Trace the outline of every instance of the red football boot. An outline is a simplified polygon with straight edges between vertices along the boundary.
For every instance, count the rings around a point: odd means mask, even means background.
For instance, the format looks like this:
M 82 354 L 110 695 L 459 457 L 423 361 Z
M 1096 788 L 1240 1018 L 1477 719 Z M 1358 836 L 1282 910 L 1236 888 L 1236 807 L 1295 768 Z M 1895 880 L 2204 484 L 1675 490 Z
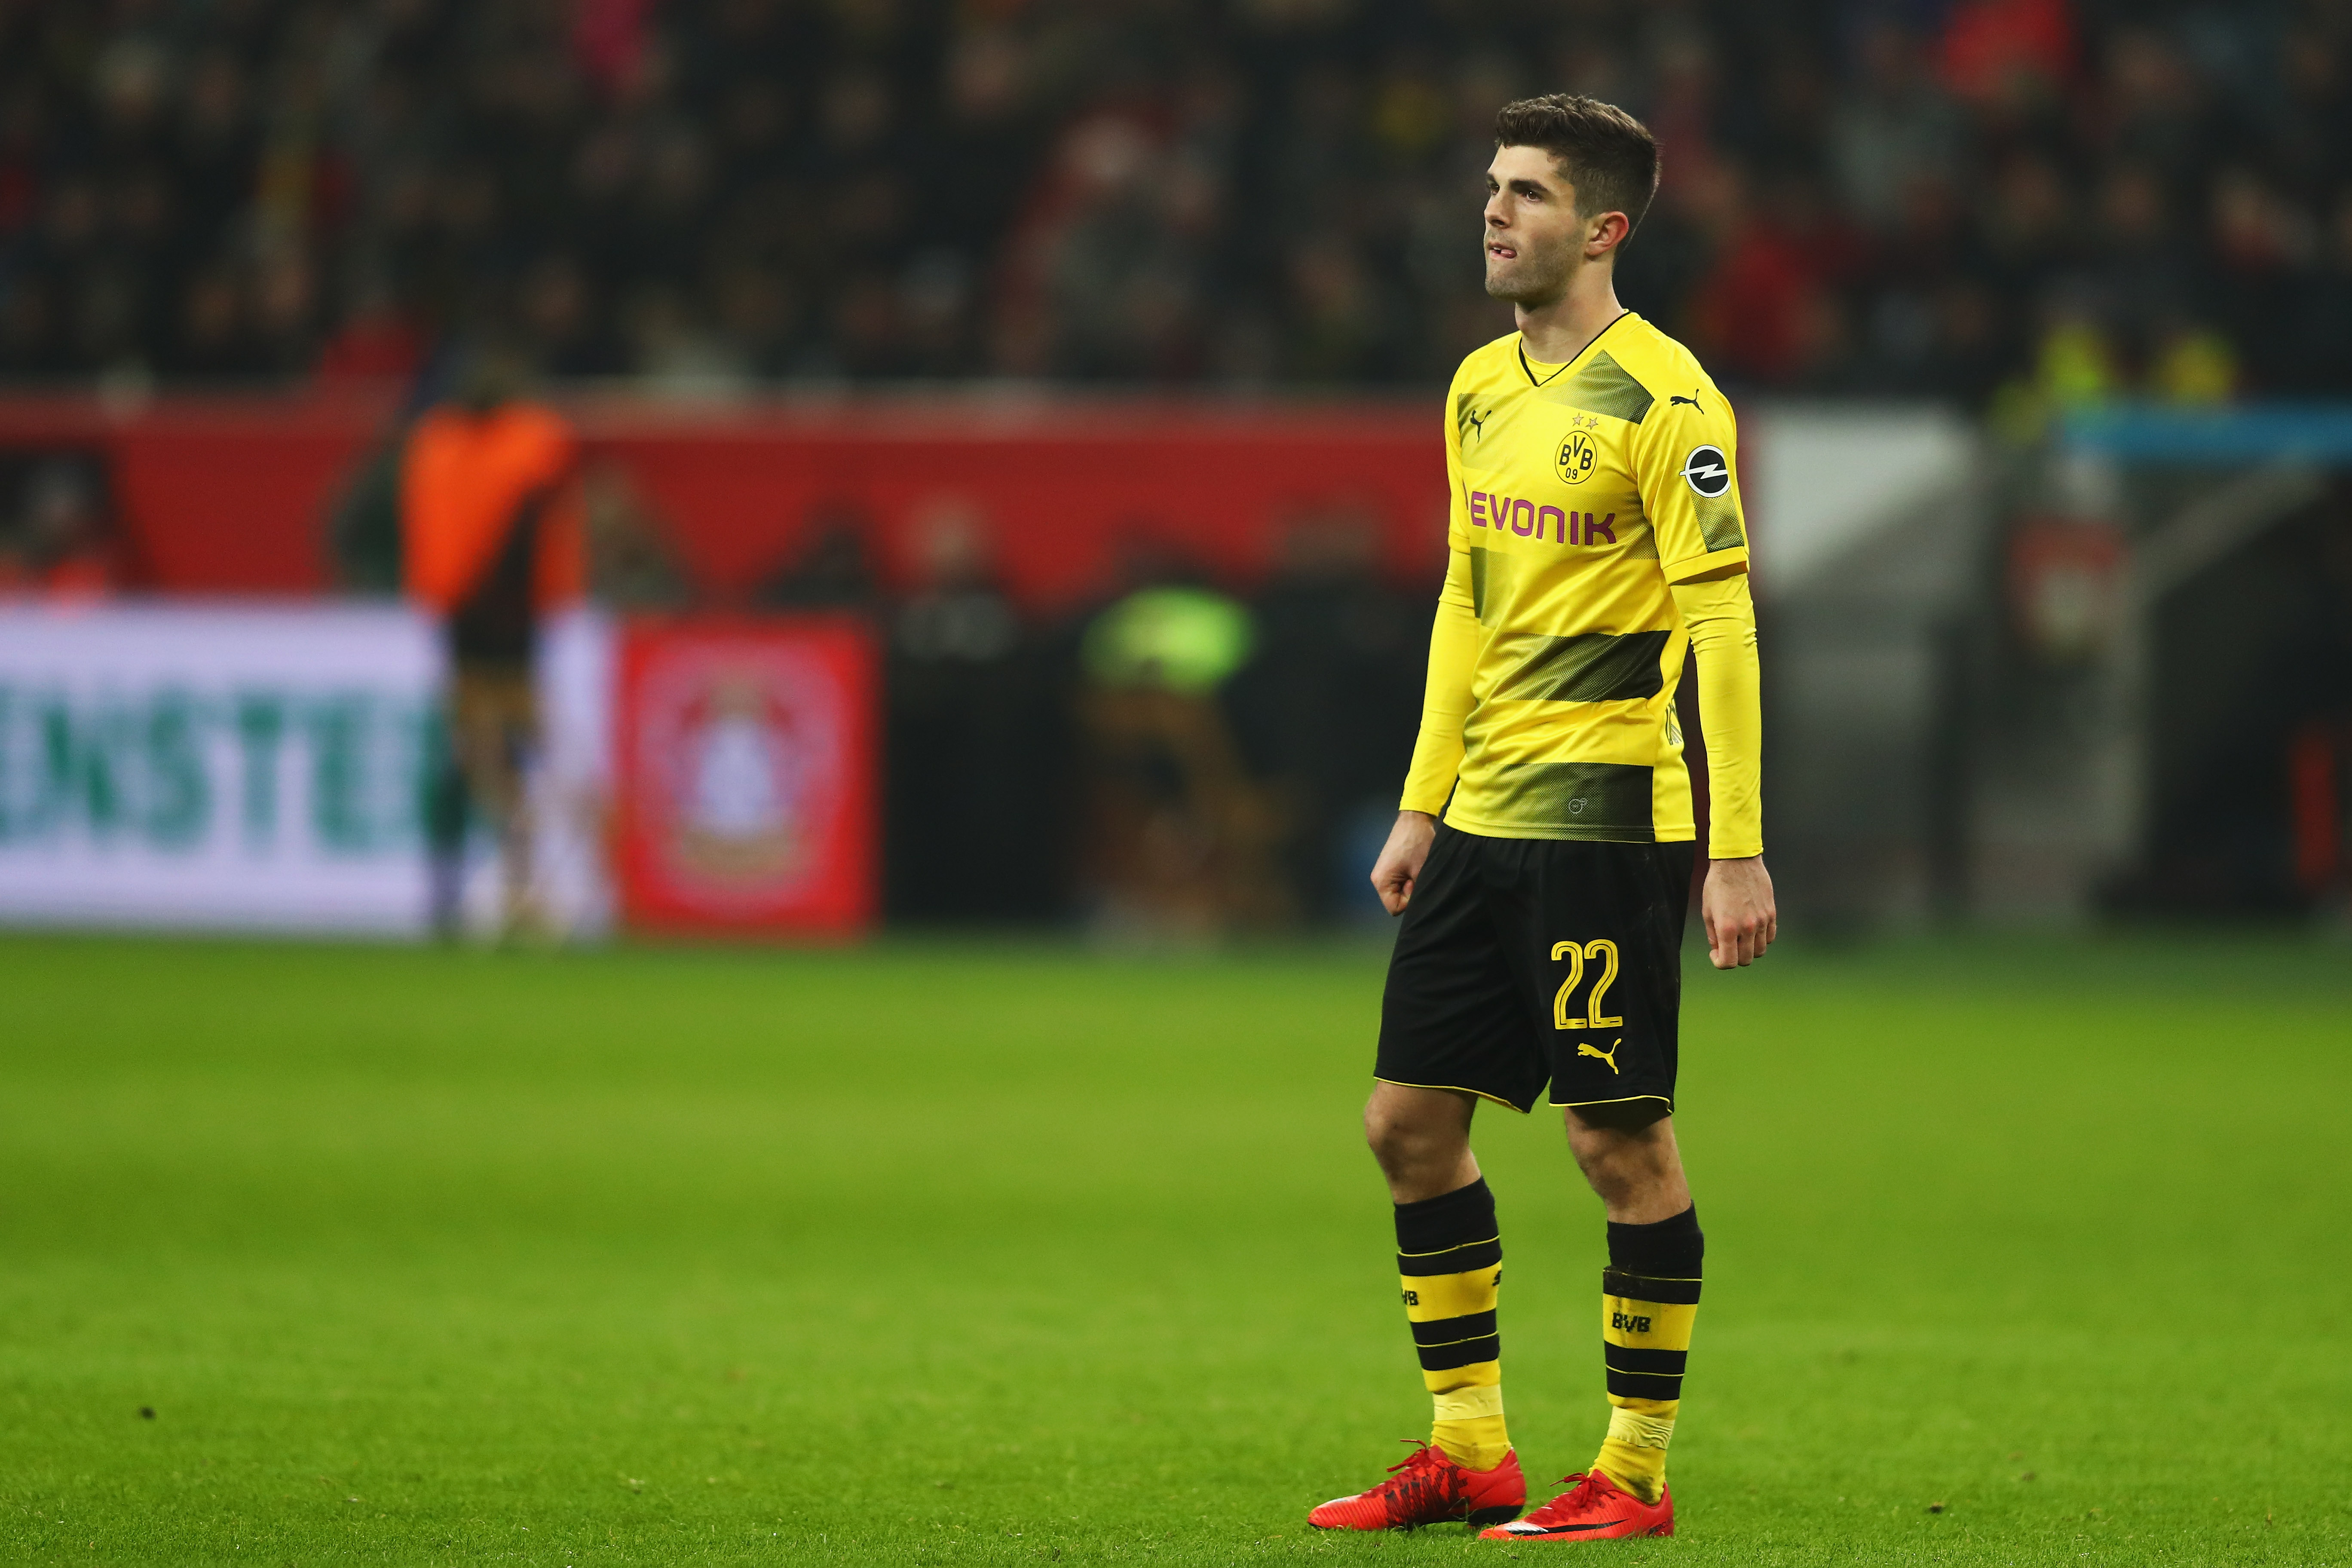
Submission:
M 1657 1504 L 1647 1504 L 1622 1489 L 1598 1470 L 1565 1478 L 1571 1489 L 1517 1521 L 1481 1531 L 1482 1539 L 1533 1542 L 1670 1535 L 1675 1533 L 1671 1489 L 1664 1490 Z
M 1307 1521 L 1312 1527 L 1361 1531 L 1410 1530 L 1434 1523 L 1465 1522 L 1475 1528 L 1514 1518 L 1526 1504 L 1525 1479 L 1514 1449 L 1494 1468 L 1475 1472 L 1457 1464 L 1438 1448 L 1423 1440 L 1414 1453 L 1391 1469 L 1391 1479 L 1362 1493 L 1332 1500 L 1311 1510 Z

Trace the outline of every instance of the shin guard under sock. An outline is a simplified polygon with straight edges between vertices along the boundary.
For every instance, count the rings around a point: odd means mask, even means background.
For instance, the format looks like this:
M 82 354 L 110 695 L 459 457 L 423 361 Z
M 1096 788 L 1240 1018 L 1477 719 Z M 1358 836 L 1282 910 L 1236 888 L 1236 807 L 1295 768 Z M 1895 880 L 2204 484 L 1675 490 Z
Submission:
M 1612 1409 L 1609 1431 L 1592 1468 L 1643 1501 L 1655 1503 L 1664 1493 L 1666 1450 L 1678 1410 L 1682 1382 L 1700 1291 L 1704 1242 L 1694 1207 L 1666 1220 L 1645 1225 L 1608 1224 L 1610 1263 L 1603 1275 L 1602 1323 L 1607 1395 Z
M 1509 1453 L 1501 1394 L 1496 1310 L 1501 1253 L 1493 1197 L 1484 1179 L 1433 1199 L 1395 1206 L 1402 1295 L 1435 1412 L 1431 1443 L 1466 1468 L 1484 1470 L 1501 1463 Z

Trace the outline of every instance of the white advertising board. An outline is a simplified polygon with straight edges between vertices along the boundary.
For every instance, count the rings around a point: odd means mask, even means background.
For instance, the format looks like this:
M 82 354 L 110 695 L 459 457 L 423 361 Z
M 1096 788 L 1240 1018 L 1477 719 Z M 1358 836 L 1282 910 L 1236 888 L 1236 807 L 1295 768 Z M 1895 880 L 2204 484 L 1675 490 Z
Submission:
M 428 926 L 424 803 L 436 750 L 436 706 L 443 660 L 430 623 L 400 606 L 133 604 L 89 606 L 0 605 L 0 921 L 415 935 Z M 609 687 L 609 638 L 601 621 L 582 616 L 554 628 L 541 671 L 550 739 L 533 791 L 542 805 L 539 879 L 565 925 L 597 930 L 610 916 L 597 843 Z M 488 865 L 469 872 L 468 907 L 492 906 Z

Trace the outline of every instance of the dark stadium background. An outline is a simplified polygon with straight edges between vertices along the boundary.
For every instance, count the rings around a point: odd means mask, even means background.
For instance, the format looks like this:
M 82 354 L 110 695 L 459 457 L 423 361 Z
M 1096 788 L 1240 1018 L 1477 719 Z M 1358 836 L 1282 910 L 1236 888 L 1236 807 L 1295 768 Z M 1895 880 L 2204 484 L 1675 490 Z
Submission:
M 521 324 L 557 375 L 879 380 L 999 376 L 1221 388 L 1429 384 L 1497 327 L 1461 239 L 1497 104 L 1539 87 L 1584 91 L 1629 106 L 1658 131 L 1672 175 L 1622 280 L 1627 303 L 1682 332 L 1725 382 L 1753 389 L 1950 396 L 1979 408 L 2071 355 L 2111 385 L 2176 398 L 2336 393 L 2352 343 L 2352 206 L 2342 16 L 2331 6 L 2062 4 L 1468 5 L 1417 0 L 1228 0 L 1228 4 L 674 0 L 46 5 L 19 0 L 0 12 L 0 241 L 6 259 L 0 369 L 16 377 L 277 381 L 408 372 L 450 326 L 491 316 Z
M 0 10 L 0 592 L 380 588 L 386 568 L 335 535 L 372 447 L 446 378 L 451 346 L 488 331 L 519 336 L 562 398 L 599 388 L 612 442 L 729 421 L 728 408 L 869 393 L 877 427 L 908 392 L 957 386 L 1074 409 L 1139 395 L 1246 411 L 1307 403 L 1394 430 L 1507 315 L 1481 293 L 1467 235 L 1496 105 L 1560 86 L 1623 102 L 1657 129 L 1669 177 L 1622 270 L 1624 300 L 1687 341 L 1742 405 L 1948 406 L 1981 432 L 1982 488 L 1962 585 L 1942 596 L 1898 757 L 1854 766 L 1917 795 L 1916 809 L 1851 854 L 1852 814 L 1784 816 L 1790 896 L 1848 924 L 1884 914 L 1849 889 L 1893 855 L 1912 868 L 1907 911 L 1980 909 L 1987 856 L 1985 754 L 2065 742 L 2073 655 L 2038 656 L 2019 566 L 2066 418 L 2112 406 L 2189 412 L 2343 395 L 2352 359 L 2352 36 L 2336 6 L 2129 6 L 2032 0 L 1898 5 L 1487 5 L 1409 0 L 924 4 L 922 0 L 556 0 L 13 4 Z M 1276 921 L 1345 919 L 1362 840 L 1403 755 L 1433 553 L 1423 512 L 1349 514 L 1345 493 L 1275 498 L 1267 537 L 1242 541 L 1222 499 L 1070 520 L 1140 543 L 1072 553 L 1053 593 L 995 575 L 1016 635 L 961 658 L 920 632 L 926 566 L 813 457 L 817 478 L 796 493 L 703 515 L 644 500 L 644 468 L 618 467 L 625 518 L 597 560 L 601 595 L 625 608 L 836 606 L 868 618 L 891 650 L 893 787 L 887 908 L 896 918 L 1062 920 L 1088 907 L 1076 817 L 1075 654 L 1088 613 L 1145 581 L 1196 581 L 1250 599 L 1266 636 L 1223 699 L 1251 782 L 1285 804 Z M 2135 842 L 2075 879 L 2090 908 L 2278 913 L 2333 905 L 2342 887 L 2340 766 L 2351 594 L 2342 487 L 2330 479 L 2151 610 L 2164 689 Z M 223 395 L 314 438 L 219 462 L 204 502 L 134 448 L 144 432 L 214 452 Z M 2166 469 L 2159 431 L 2123 531 L 2231 468 Z M 1043 851 L 1005 866 L 960 859 L 968 810 L 1001 815 Z M 923 794 L 946 768 L 972 782 L 957 801 Z M 959 739 L 976 702 L 1003 715 Z

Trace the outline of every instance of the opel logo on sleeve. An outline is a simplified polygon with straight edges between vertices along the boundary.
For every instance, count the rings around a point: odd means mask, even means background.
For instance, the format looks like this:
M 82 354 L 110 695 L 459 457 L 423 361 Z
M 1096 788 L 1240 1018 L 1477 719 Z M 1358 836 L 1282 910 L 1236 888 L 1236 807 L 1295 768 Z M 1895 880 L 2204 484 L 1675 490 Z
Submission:
M 1731 483 L 1731 470 L 1727 460 L 1719 447 L 1709 444 L 1696 447 L 1689 454 L 1680 472 L 1694 492 L 1705 499 L 1714 499 L 1725 494 Z

